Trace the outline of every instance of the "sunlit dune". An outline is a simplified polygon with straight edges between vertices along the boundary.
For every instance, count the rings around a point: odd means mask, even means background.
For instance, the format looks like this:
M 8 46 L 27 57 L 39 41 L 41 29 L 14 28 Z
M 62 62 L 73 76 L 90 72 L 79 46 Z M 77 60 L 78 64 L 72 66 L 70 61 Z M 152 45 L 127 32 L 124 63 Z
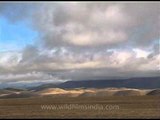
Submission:
M 86 89 L 82 88 L 74 89 L 70 89 L 52 88 L 45 88 L 47 89 L 40 90 L 36 92 L 30 91 L 17 91 L 19 92 L 2 90 L 0 92 L 0 98 L 9 98 L 28 97 L 43 96 L 47 96 L 60 97 L 58 96 L 65 97 L 99 97 L 116 96 L 139 96 L 150 95 L 154 95 L 159 96 L 160 92 L 159 89 L 141 89 L 123 88 L 105 88 L 101 89 L 91 88 Z
M 38 94 L 43 95 L 65 95 L 74 96 L 74 97 L 78 96 L 83 93 L 88 92 L 94 92 L 94 90 L 86 89 L 80 89 L 66 90 L 58 88 L 50 88 L 48 89 L 47 89 L 37 92 Z
M 67 92 L 67 91 L 64 90 L 59 88 L 51 88 L 47 89 L 40 91 L 37 92 L 38 94 L 43 95 L 58 94 L 63 94 Z
M 80 96 L 138 96 L 145 95 L 152 90 L 147 89 L 143 90 L 137 89 L 121 88 L 112 88 L 96 89 L 92 89 L 94 88 L 88 89 L 68 89 L 64 90 L 66 89 L 54 88 L 48 88 L 50 89 L 41 90 L 43 91 L 39 91 L 36 93 L 42 96 L 44 95 L 48 95 L 67 96 L 75 97 Z

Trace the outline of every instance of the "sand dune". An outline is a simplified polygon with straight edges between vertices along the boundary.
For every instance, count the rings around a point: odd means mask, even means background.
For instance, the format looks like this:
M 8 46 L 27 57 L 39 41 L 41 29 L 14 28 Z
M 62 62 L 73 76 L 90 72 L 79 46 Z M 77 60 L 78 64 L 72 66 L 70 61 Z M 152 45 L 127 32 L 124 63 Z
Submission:
M 113 95 L 116 96 L 140 96 L 141 95 L 141 91 L 129 90 L 120 90 L 122 91 L 118 91 Z
M 5 90 L 0 90 L 0 95 L 5 94 L 9 94 L 13 93 L 13 91 Z
M 147 95 L 149 95 L 160 96 L 160 89 L 155 89 L 157 90 L 153 90 L 147 93 Z
M 20 93 L 16 93 L 8 94 L 1 96 L 0 97 L 1 98 L 22 98 L 35 97 L 40 95 L 30 92 L 22 92 Z
M 107 89 L 103 89 L 105 90 L 102 89 L 101 90 L 97 90 L 93 92 L 86 92 L 80 95 L 81 96 L 87 96 L 85 97 L 90 96 L 104 97 L 107 96 L 136 96 L 145 95 L 145 92 L 140 90 L 134 90 L 122 89 L 124 90 L 118 89 L 109 89 L 111 90 Z
M 35 92 L 41 95 L 45 95 L 56 94 L 62 94 L 66 93 L 66 91 L 62 89 L 58 88 L 47 88 L 49 89 L 45 89 L 37 92 Z
M 88 92 L 90 92 L 94 90 L 90 90 L 86 89 L 87 90 L 83 89 L 76 89 L 66 90 L 58 88 L 48 88 L 50 89 L 41 90 L 43 91 L 39 91 L 36 93 L 42 96 L 45 95 L 52 95 L 56 96 L 54 95 L 61 96 L 67 96 L 76 97 L 83 93 Z
M 85 92 L 79 95 L 81 97 L 91 97 L 96 96 L 96 92 Z
M 62 96 L 69 96 L 74 97 L 81 96 L 85 97 L 96 96 L 100 97 L 103 96 L 101 97 L 108 96 L 138 96 L 145 95 L 152 90 L 145 89 L 147 90 L 144 90 L 136 89 L 120 88 L 113 88 L 97 89 L 92 89 L 94 88 L 88 89 L 66 89 L 66 90 L 58 88 L 49 88 L 51 89 L 47 89 L 37 92 L 37 93 L 43 96 L 43 95 L 47 95 Z
M 20 91 L 13 90 L 7 89 L 2 89 L 4 90 L 0 90 L 0 97 L 3 97 L 14 94 L 18 94 L 22 92 Z
M 154 95 L 159 96 L 160 94 L 160 90 L 158 89 L 155 90 L 151 89 L 140 89 L 122 88 L 110 88 L 98 89 L 92 88 L 86 89 L 82 88 L 74 89 L 70 89 L 52 88 L 48 88 L 46 89 L 45 89 L 37 91 L 26 91 L 28 90 L 24 91 L 16 91 L 11 89 L 9 90 L 0 90 L 0 98 L 23 98 L 28 97 L 45 96 L 62 97 L 79 97 L 99 97 L 116 96 L 137 96 L 150 95 Z

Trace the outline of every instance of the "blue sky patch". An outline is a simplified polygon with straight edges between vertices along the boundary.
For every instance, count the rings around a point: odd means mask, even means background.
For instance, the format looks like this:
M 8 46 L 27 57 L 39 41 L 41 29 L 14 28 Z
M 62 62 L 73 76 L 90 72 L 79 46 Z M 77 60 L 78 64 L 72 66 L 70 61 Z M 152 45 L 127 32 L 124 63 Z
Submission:
M 0 51 L 15 50 L 19 50 L 23 49 L 26 45 L 33 44 L 36 40 L 37 36 L 38 36 L 36 31 L 33 31 L 29 25 L 25 22 L 22 22 L 20 21 L 13 24 L 14 23 L 10 22 L 6 19 L 2 17 L 0 17 Z

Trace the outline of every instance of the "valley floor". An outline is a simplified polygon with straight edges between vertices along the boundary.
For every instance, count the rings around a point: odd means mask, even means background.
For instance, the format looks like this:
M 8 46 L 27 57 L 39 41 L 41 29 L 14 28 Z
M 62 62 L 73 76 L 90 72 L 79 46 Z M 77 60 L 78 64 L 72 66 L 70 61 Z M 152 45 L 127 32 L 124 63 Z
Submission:
M 99 97 L 52 97 L 42 96 L 44 97 L 22 98 L 21 98 L 0 99 L 0 118 L 160 118 L 160 97 L 158 96 L 121 96 Z

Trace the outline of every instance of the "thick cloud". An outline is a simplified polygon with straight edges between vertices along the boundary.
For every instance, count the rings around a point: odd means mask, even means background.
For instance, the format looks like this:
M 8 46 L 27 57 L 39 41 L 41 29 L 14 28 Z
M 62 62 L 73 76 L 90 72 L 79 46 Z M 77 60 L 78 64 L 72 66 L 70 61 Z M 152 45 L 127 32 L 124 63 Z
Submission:
M 82 3 L 66 3 L 62 4 L 59 4 L 54 7 L 49 6 L 48 10 L 47 8 L 48 4 L 44 5 L 45 10 L 35 14 L 36 17 L 35 22 L 36 29 L 38 29 L 42 33 L 43 31 L 42 40 L 46 46 L 50 48 L 57 46 L 69 46 L 76 47 L 92 47 L 96 48 L 101 47 L 119 46 L 120 43 L 122 47 L 128 44 L 142 47 L 150 45 L 153 41 L 158 39 L 159 35 L 158 29 L 160 25 L 159 24 L 159 4 L 136 3 L 124 4 L 121 3 L 117 4 L 112 4 L 104 3 L 100 4 Z
M 9 3 L 5 4 L 0 3 L 0 15 L 15 23 L 24 20 L 29 22 L 31 26 L 30 27 L 39 33 L 38 42 L 25 48 L 20 52 L 12 52 L 0 53 L 0 79 L 8 81 L 12 80 L 16 81 L 25 80 L 37 80 L 43 81 L 53 79 L 75 79 L 73 80 L 82 79 L 92 79 L 105 78 L 113 76 L 131 77 L 132 76 L 154 76 L 159 75 L 160 61 L 159 49 L 160 11 L 160 3 L 120 3 L 116 2 L 112 3 L 102 2 L 97 3 L 87 2 L 72 2 L 68 3 L 62 2 L 61 3 L 56 2 L 52 3 Z

